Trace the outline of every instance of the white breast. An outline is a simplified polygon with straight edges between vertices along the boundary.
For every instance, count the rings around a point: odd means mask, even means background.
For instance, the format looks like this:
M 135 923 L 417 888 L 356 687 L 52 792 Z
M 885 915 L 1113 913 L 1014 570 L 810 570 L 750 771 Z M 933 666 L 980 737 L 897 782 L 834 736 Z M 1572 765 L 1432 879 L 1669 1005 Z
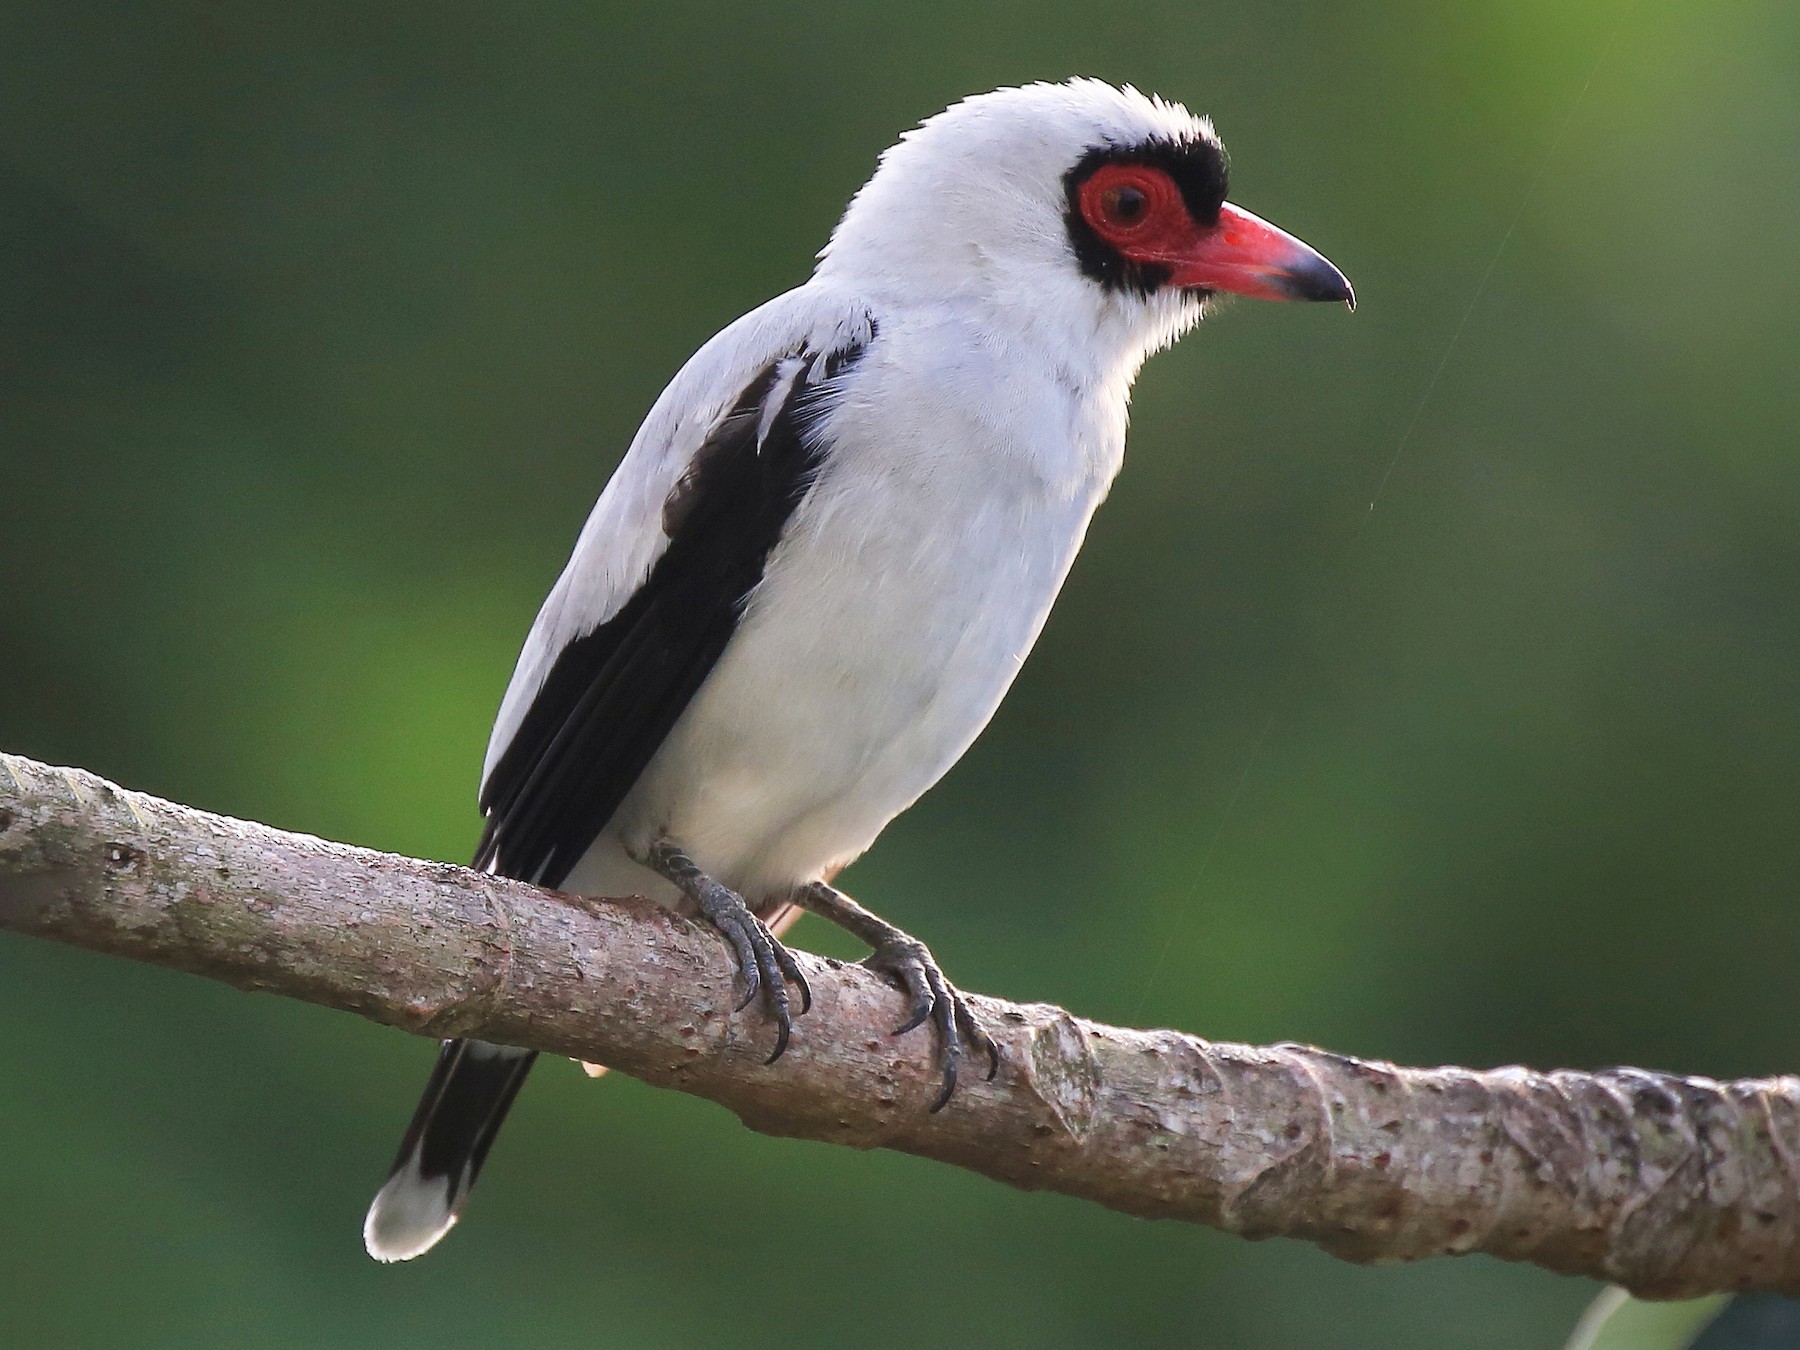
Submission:
M 831 450 L 817 481 L 790 523 L 728 649 L 588 858 L 569 880 L 570 888 L 658 890 L 643 873 L 620 874 L 620 844 L 639 849 L 660 834 L 680 841 L 704 868 L 754 899 L 774 896 L 850 861 L 957 760 L 994 713 L 1036 637 L 1123 452 L 1125 388 L 1080 389 L 1018 351 L 991 350 L 952 313 L 887 317 L 822 433 Z

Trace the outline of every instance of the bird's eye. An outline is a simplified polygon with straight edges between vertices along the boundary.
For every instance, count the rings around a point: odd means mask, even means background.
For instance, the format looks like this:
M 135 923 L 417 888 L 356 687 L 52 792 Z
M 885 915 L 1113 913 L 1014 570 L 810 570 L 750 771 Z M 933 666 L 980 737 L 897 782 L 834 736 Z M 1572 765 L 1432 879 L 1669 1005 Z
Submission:
M 1139 187 L 1129 184 L 1118 184 L 1107 188 L 1100 196 L 1100 205 L 1102 213 L 1109 223 L 1127 227 L 1139 223 L 1145 216 L 1149 202 L 1147 194 Z
M 1177 188 L 1165 172 L 1153 166 L 1135 163 L 1101 164 L 1078 187 L 1076 204 L 1085 223 L 1103 239 L 1118 247 L 1137 247 L 1159 231 L 1175 227 L 1184 214 Z

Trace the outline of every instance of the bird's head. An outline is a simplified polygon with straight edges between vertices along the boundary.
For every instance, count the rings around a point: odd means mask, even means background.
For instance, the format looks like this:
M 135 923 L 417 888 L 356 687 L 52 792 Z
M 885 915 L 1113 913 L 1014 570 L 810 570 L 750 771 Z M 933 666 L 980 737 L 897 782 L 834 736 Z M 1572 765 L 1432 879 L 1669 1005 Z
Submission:
M 1104 367 L 1122 359 L 1132 365 L 1189 329 L 1217 293 L 1355 303 L 1350 283 L 1321 253 L 1228 201 L 1226 154 L 1209 121 L 1161 99 L 1084 78 L 999 90 L 967 99 L 926 120 L 883 154 L 878 170 L 852 201 L 821 257 L 819 271 L 897 301 L 971 305 L 1002 339 L 1034 340 L 1090 355 Z

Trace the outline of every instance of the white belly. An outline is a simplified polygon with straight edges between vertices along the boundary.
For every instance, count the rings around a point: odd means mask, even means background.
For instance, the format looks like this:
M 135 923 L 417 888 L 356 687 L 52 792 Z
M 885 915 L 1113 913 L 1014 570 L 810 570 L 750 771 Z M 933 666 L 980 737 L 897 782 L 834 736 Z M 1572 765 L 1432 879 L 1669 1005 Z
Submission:
M 1036 639 L 1106 482 L 1057 489 L 1030 472 L 996 472 L 996 464 L 936 459 L 896 470 L 844 456 L 833 460 L 791 524 L 724 655 L 568 886 L 589 893 L 633 891 L 672 901 L 673 891 L 626 858 L 662 836 L 678 842 L 707 871 L 757 903 L 829 873 L 863 852 L 887 824 L 944 774 L 988 722 Z
M 989 721 L 1038 635 L 1093 515 L 1122 459 L 1130 368 L 1103 384 L 1081 386 L 1015 349 L 988 343 L 955 312 L 885 315 L 879 341 L 820 431 L 832 447 L 816 482 L 791 519 L 727 649 L 603 834 L 567 881 L 569 888 L 598 895 L 634 891 L 672 902 L 674 890 L 627 859 L 661 837 L 677 842 L 707 871 L 755 904 L 783 900 L 795 885 L 827 875 L 863 852 L 889 822 L 945 774 Z

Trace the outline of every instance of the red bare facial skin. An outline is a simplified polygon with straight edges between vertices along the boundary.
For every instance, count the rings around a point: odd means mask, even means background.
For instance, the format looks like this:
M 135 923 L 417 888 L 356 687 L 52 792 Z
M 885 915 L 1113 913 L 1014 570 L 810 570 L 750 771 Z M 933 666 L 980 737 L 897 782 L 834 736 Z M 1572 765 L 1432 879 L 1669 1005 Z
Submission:
M 1228 203 L 1221 205 L 1216 225 L 1196 223 L 1169 174 L 1156 166 L 1124 163 L 1100 165 L 1079 187 L 1077 197 L 1083 218 L 1102 240 L 1130 262 L 1166 270 L 1169 285 L 1185 290 L 1223 291 L 1268 300 L 1328 300 L 1342 302 L 1354 310 L 1354 291 L 1343 274 L 1317 251 L 1268 222 Z

